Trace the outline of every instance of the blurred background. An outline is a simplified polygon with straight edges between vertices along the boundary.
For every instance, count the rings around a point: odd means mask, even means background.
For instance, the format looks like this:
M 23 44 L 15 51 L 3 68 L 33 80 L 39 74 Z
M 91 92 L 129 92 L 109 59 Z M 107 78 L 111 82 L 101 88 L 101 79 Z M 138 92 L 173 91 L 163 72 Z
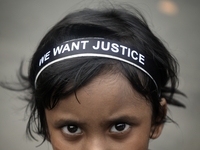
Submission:
M 200 0 L 110 0 L 111 3 L 129 4 L 139 9 L 146 18 L 152 31 L 163 41 L 167 47 L 177 58 L 180 64 L 180 80 L 179 89 L 186 94 L 188 98 L 179 97 L 187 107 L 186 109 L 169 106 L 169 116 L 179 124 L 177 125 L 171 123 L 167 123 L 161 136 L 157 139 L 150 142 L 150 150 L 200 150 L 200 133 L 199 129 L 200 125 L 200 103 L 199 99 L 200 95 L 200 66 L 199 68 L 200 60 L 200 28 Z M 16 73 L 23 58 L 25 62 L 24 72 L 27 73 L 27 68 L 31 57 L 41 39 L 52 26 L 70 12 L 87 7 L 103 7 L 109 4 L 106 0 L 32 0 L 0 0 L 0 81 L 17 82 Z M 38 142 L 27 140 L 25 133 L 27 118 L 24 114 L 26 103 L 19 99 L 24 95 L 23 93 L 13 92 L 0 88 L 0 150 L 52 150 L 51 145 L 47 143 L 37 147 L 42 141 L 38 136 Z

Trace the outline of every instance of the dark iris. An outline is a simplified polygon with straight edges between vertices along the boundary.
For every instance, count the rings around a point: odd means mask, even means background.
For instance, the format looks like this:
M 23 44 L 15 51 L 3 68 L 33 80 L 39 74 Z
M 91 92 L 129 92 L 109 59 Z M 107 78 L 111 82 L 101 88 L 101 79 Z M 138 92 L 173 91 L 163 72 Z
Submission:
M 121 123 L 120 124 L 116 124 L 115 126 L 116 130 L 121 131 L 123 131 L 125 129 L 126 125 L 127 124 Z
M 67 127 L 69 132 L 71 133 L 75 133 L 78 129 L 78 127 L 74 125 L 70 125 Z

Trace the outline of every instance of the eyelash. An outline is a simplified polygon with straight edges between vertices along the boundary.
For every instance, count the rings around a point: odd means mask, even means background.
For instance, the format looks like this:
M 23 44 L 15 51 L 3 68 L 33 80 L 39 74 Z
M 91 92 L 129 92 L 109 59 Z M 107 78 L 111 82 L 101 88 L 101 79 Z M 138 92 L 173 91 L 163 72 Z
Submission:
M 131 128 L 131 124 L 126 123 L 122 122 L 121 123 L 117 123 L 112 126 L 111 127 L 110 132 L 116 134 L 120 133 L 124 133 L 125 132 Z
M 118 122 L 120 123 L 115 123 L 115 124 L 111 126 L 109 132 L 113 134 L 120 134 L 125 132 L 130 129 L 132 125 L 130 123 Z M 73 136 L 81 135 L 83 132 L 81 128 L 76 125 L 70 124 L 72 125 L 66 125 L 62 127 L 63 134 L 64 133 L 68 135 Z
M 66 134 L 74 136 L 72 135 L 78 135 L 82 134 L 82 130 L 76 125 L 67 125 L 63 127 L 62 126 L 62 131 Z

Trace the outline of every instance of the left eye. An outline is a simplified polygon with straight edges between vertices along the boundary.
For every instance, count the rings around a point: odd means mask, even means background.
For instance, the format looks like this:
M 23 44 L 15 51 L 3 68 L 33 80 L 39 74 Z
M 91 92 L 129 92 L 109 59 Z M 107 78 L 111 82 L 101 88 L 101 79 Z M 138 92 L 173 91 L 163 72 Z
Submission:
M 123 132 L 124 132 L 130 128 L 130 125 L 129 125 L 125 123 L 119 123 L 117 124 L 116 124 L 113 126 L 112 127 L 110 130 L 110 132 L 118 133 Z
M 70 135 L 75 135 L 83 133 L 82 132 L 82 131 L 78 126 L 74 125 L 69 125 L 62 128 L 62 129 L 64 133 Z

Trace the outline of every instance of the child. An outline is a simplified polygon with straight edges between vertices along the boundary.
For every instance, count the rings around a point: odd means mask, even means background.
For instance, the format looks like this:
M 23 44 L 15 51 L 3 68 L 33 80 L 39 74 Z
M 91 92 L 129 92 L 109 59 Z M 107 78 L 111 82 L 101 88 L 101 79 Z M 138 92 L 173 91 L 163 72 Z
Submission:
M 124 9 L 113 9 L 96 10 L 86 9 L 72 13 L 68 15 L 54 26 L 43 38 L 34 54 L 30 65 L 28 78 L 22 75 L 23 81 L 27 82 L 28 86 L 23 83 L 24 89 L 30 89 L 31 96 L 28 107 L 30 108 L 31 113 L 27 127 L 27 134 L 34 139 L 33 131 L 43 137 L 44 141 L 47 140 L 51 143 L 54 150 L 148 150 L 149 139 L 157 139 L 161 133 L 164 123 L 169 119 L 166 115 L 167 111 L 167 104 L 171 104 L 183 107 L 185 106 L 172 98 L 175 93 L 183 94 L 176 89 L 178 80 L 177 75 L 177 69 L 178 65 L 176 61 L 162 43 L 151 31 L 142 15 L 136 9 L 134 13 Z

